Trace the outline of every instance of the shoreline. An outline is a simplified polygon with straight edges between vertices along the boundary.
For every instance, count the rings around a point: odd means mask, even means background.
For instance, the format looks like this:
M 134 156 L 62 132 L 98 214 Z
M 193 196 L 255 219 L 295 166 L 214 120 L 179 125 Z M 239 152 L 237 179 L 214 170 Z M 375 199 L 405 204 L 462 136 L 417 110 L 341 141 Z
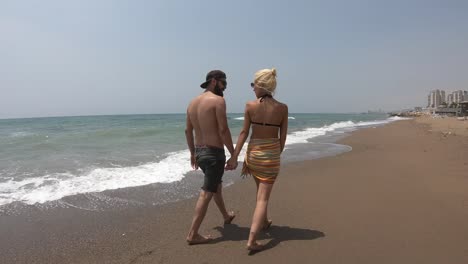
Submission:
M 357 130 L 336 143 L 352 146 L 353 151 L 319 159 L 291 163 L 283 167 L 273 191 L 269 211 L 274 223 L 269 232 L 260 236 L 268 245 L 268 249 L 253 256 L 248 256 L 245 249 L 254 203 L 255 184 L 250 179 L 237 181 L 224 191 L 227 208 L 235 211 L 237 216 L 232 225 L 223 226 L 220 214 L 212 202 L 200 231 L 217 236 L 214 244 L 186 247 L 185 238 L 192 217 L 195 198 L 153 207 L 141 207 L 120 211 L 94 212 L 68 208 L 57 209 L 53 214 L 36 211 L 22 217 L 0 216 L 0 259 L 2 263 L 180 263 L 184 262 L 205 263 L 266 263 L 283 261 L 329 263 L 419 263 L 467 263 L 468 255 L 464 254 L 468 241 L 468 211 L 467 176 L 468 138 L 459 134 L 442 137 L 437 133 L 429 131 L 428 125 L 412 120 L 391 123 L 384 126 Z

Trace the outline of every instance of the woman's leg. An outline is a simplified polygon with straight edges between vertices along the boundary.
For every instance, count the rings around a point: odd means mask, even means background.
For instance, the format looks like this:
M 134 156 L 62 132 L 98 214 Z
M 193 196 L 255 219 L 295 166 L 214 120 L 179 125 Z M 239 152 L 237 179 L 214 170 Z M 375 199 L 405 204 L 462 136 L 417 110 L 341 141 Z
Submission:
M 263 228 L 265 222 L 268 203 L 269 198 L 274 184 L 270 184 L 259 182 L 258 186 L 256 207 L 254 212 L 248 241 L 247 248 L 251 250 L 258 250 L 261 246 L 256 243 L 257 235 L 261 228 Z
M 272 221 L 268 219 L 267 207 L 265 210 L 265 217 L 264 221 L 263 228 L 267 229 L 271 224 Z M 259 187 L 260 181 L 255 177 L 253 177 L 255 181 L 256 185 L 256 197 L 257 199 Z

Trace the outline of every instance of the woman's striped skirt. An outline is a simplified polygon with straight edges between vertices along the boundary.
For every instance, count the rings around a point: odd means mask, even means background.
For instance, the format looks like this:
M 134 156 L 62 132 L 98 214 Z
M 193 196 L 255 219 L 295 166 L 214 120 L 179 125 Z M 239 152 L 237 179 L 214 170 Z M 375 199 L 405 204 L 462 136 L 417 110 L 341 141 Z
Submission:
M 266 139 L 251 139 L 249 143 L 243 166 L 242 173 L 243 176 L 250 175 L 254 176 L 256 178 L 261 182 L 273 184 L 280 170 L 280 161 L 281 149 L 280 142 L 278 138 L 268 138 Z

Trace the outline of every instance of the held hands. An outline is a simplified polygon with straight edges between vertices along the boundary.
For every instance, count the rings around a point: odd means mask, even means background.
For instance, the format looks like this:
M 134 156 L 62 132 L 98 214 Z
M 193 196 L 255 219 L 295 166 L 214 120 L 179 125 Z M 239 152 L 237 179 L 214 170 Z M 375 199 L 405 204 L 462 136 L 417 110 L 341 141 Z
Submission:
M 231 157 L 227 162 L 225 168 L 225 170 L 235 170 L 237 167 L 238 166 L 237 157 Z
M 190 160 L 191 162 L 191 167 L 195 170 L 197 170 L 199 168 L 196 160 L 195 155 L 191 154 Z

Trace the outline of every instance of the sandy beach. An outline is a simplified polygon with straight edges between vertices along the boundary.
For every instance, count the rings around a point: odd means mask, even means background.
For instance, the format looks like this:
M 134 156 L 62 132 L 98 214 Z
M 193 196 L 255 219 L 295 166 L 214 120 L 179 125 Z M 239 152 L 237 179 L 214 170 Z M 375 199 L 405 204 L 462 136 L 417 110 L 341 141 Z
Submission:
M 423 116 L 416 119 L 416 122 L 429 125 L 431 128 L 429 130 L 442 133 L 443 136 L 452 135 L 461 135 L 468 136 L 468 119 L 464 119 L 463 117 L 455 118 L 457 117 L 444 117 L 442 116 L 437 118 L 430 116 Z
M 192 217 L 195 199 L 189 199 L 159 206 L 120 211 L 96 212 L 73 209 L 52 209 L 48 211 L 31 211 L 25 215 L 0 216 L 0 263 L 287 263 L 468 263 L 468 121 L 428 118 L 395 122 L 384 126 L 359 130 L 337 143 L 352 146 L 352 151 L 331 157 L 289 164 L 283 167 L 271 197 L 269 215 L 273 222 L 272 227 L 260 236 L 262 242 L 267 243 L 267 249 L 251 256 L 245 248 L 255 201 L 255 185 L 252 179 L 238 181 L 224 191 L 227 208 L 235 211 L 237 216 L 231 225 L 223 225 L 221 216 L 213 202 L 201 227 L 202 234 L 210 234 L 216 237 L 214 243 L 195 246 L 186 246 L 185 239 Z M 453 133 L 448 133 L 447 128 L 454 129 Z

